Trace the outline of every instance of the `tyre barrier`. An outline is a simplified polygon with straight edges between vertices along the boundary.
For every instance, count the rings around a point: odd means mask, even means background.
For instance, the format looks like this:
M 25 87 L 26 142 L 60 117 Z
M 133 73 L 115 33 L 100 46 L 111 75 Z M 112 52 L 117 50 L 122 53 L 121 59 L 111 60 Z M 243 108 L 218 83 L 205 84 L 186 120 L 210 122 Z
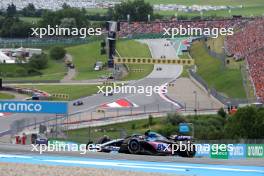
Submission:
M 97 109 L 96 112 L 99 113 L 105 113 L 105 110 L 103 109 Z
M 70 97 L 69 94 L 52 94 L 52 97 L 59 98 L 67 100 L 69 100 Z
M 192 59 L 162 59 L 144 58 L 129 58 L 125 57 L 119 58 L 121 57 L 115 57 L 114 60 L 115 63 L 118 64 L 164 64 L 181 65 L 185 65 L 190 66 L 194 65 L 194 60 Z

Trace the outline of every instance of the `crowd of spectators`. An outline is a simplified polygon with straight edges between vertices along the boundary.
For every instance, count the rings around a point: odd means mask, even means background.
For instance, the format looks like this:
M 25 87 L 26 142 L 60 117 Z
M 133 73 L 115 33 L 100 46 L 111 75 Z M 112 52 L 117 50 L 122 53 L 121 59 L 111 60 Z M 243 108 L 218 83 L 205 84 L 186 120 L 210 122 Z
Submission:
M 124 37 L 124 36 L 128 36 L 132 34 L 150 34 L 165 33 L 164 28 L 178 28 L 182 25 L 182 28 L 211 28 L 227 28 L 231 27 L 236 28 L 240 26 L 246 22 L 244 21 L 248 21 L 248 19 L 244 19 L 238 18 L 237 19 L 233 19 L 213 20 L 193 20 L 195 21 L 180 20 L 160 21 L 156 21 L 148 23 L 146 22 L 134 22 L 130 23 L 126 22 L 121 22 L 119 36 Z
M 264 18 L 259 18 L 255 20 L 250 22 L 243 28 L 237 32 L 232 36 L 227 37 L 225 43 L 225 48 L 228 53 L 234 55 L 235 58 L 240 59 L 246 59 L 248 64 L 250 75 L 252 79 L 254 86 L 256 95 L 260 100 L 264 101 Z
M 257 50 L 263 47 L 264 47 L 264 18 L 260 18 L 250 22 L 243 28 L 237 32 L 232 36 L 228 36 L 226 39 L 225 46 L 227 52 L 233 55 L 234 55 L 234 57 L 238 59 L 245 58 L 247 54 L 248 54 Z
M 248 62 L 249 69 L 252 80 L 253 81 L 256 93 L 256 95 L 259 99 L 263 101 L 264 99 L 264 49 L 260 49 L 248 55 L 246 58 Z

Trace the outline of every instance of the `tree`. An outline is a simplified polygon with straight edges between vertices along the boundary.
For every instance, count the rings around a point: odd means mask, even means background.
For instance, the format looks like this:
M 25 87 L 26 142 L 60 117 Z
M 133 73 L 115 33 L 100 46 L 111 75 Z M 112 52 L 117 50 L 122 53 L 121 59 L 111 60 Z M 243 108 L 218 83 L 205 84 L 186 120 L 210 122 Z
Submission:
M 71 8 L 70 5 L 66 4 L 68 3 L 63 3 L 62 7 L 63 9 L 70 8 Z
M 120 4 L 116 5 L 113 10 L 110 8 L 107 13 L 109 17 L 113 17 L 115 21 L 116 20 L 126 20 L 128 13 L 130 16 L 130 20 L 133 21 L 147 21 L 148 19 L 148 15 L 154 16 L 153 15 L 153 7 L 148 3 L 144 2 L 144 0 L 136 0 L 134 1 L 125 1 Z
M 87 27 L 88 24 L 89 26 L 89 22 L 86 17 L 86 13 L 85 9 L 80 9 L 69 7 L 56 11 L 47 11 L 43 14 L 42 19 L 40 22 L 40 23 L 42 27 L 46 27 L 48 25 L 52 26 L 59 25 L 63 22 L 63 19 L 70 19 L 68 18 L 74 19 L 76 24 L 72 27 L 82 28 L 80 27 Z
M 167 114 L 167 120 L 168 124 L 172 124 L 174 126 L 180 125 L 178 124 L 181 123 L 186 122 L 185 118 L 182 116 L 176 113 L 174 114 Z
M 50 56 L 52 59 L 59 60 L 65 57 L 66 53 L 66 51 L 63 47 L 55 46 L 57 47 L 53 47 L 50 51 Z
M 29 66 L 33 69 L 43 69 L 47 67 L 48 65 L 48 59 L 46 54 L 42 54 L 40 55 L 34 55 L 30 58 L 29 62 Z
M 7 17 L 14 17 L 17 13 L 16 6 L 12 3 L 13 4 L 9 4 L 7 8 L 7 12 L 6 10 Z
M 217 113 L 218 115 L 224 118 L 226 118 L 227 114 L 223 108 L 220 108 Z
M 239 108 L 235 115 L 234 115 L 229 118 L 227 123 L 225 127 L 225 133 L 227 137 L 232 138 L 245 138 L 250 139 L 263 138 L 264 136 L 263 130 L 264 128 L 264 108 L 257 108 L 253 106 L 249 106 L 244 108 Z
M 28 37 L 30 35 L 31 31 L 31 29 L 30 29 L 33 25 L 26 22 L 21 21 L 17 18 L 13 18 L 7 17 L 9 18 L 5 18 L 1 26 L 0 35 L 0 37 L 10 37 L 8 38 L 17 37 L 17 38 Z
M 22 14 L 27 17 L 32 17 L 36 15 L 36 11 L 35 6 L 31 3 L 29 3 L 28 6 L 24 7 L 22 10 Z

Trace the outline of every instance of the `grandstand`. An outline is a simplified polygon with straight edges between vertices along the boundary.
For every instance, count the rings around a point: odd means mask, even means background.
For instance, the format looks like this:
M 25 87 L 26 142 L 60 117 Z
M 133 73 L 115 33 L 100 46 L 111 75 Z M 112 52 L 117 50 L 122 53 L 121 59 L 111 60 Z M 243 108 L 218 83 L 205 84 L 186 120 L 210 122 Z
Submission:
M 183 21 L 175 19 L 168 21 L 155 21 L 150 23 L 142 22 L 132 22 L 134 23 L 121 22 L 119 36 L 123 37 L 126 36 L 138 34 L 157 34 L 164 33 L 164 28 L 179 28 L 181 25 L 183 28 L 187 28 L 189 24 L 190 29 L 194 27 L 199 28 L 230 28 L 228 27 L 240 28 L 246 22 L 252 20 L 248 18 L 234 18 L 232 19 L 212 20 L 207 20 Z
M 225 43 L 225 49 L 229 54 L 233 55 L 237 59 L 246 59 L 246 63 L 248 64 L 249 71 L 251 78 L 252 84 L 254 85 L 255 93 L 255 94 L 259 100 L 263 101 L 264 99 L 264 69 L 263 71 L 264 65 L 264 18 L 259 18 L 255 20 L 248 23 L 245 27 L 238 31 L 235 35 L 227 37 Z

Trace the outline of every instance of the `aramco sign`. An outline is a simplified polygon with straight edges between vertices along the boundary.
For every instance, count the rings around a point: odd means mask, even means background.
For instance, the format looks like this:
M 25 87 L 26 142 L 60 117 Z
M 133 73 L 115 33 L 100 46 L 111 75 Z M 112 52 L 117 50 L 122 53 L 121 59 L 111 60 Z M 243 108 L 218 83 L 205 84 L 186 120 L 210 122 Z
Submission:
M 67 102 L 53 102 L 35 101 L 0 101 L 0 112 L 15 113 L 40 113 L 59 114 L 67 114 L 68 112 L 68 106 Z

